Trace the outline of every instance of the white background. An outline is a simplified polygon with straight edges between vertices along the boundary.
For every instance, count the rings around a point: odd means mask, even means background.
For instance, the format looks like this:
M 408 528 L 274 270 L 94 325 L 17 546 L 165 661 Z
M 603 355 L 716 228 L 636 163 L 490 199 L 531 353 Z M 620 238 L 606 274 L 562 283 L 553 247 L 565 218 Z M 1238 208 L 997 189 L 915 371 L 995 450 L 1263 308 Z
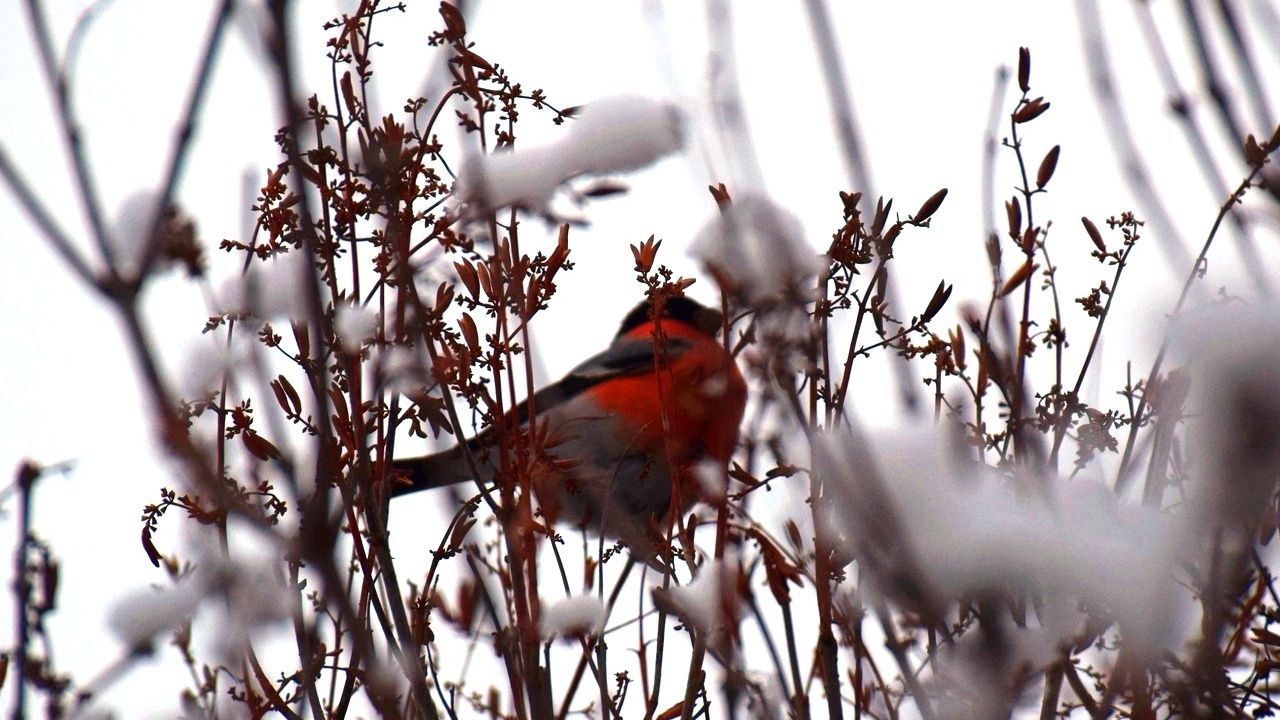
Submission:
M 1090 258 L 1078 217 L 1103 218 L 1136 206 L 1113 157 L 1089 87 L 1072 4 L 1012 2 L 839 2 L 831 10 L 875 184 L 905 216 L 940 187 L 951 192 L 929 231 L 909 231 L 897 245 L 902 313 L 919 312 L 939 278 L 955 284 L 949 314 L 964 300 L 984 301 L 989 289 L 980 198 L 982 141 L 995 70 L 1015 62 L 1019 44 L 1033 49 L 1032 95 L 1046 95 L 1054 107 L 1027 130 L 1031 171 L 1051 145 L 1062 144 L 1062 158 L 1048 194 L 1036 197 L 1037 220 L 1054 219 L 1051 239 L 1065 300 L 1085 294 L 1105 274 Z M 42 481 L 36 499 L 36 532 L 51 542 L 62 563 L 61 609 L 52 622 L 60 668 L 84 682 L 120 651 L 103 620 L 115 597 L 164 577 L 149 564 L 138 542 L 140 510 L 174 479 L 153 446 L 133 367 L 113 315 L 68 273 L 6 191 L 0 199 L 0 473 L 12 474 L 23 457 L 44 463 L 75 460 L 74 473 Z M 609 95 L 635 94 L 674 99 L 705 129 L 708 62 L 704 9 L 699 3 L 662 3 L 664 20 L 649 2 L 485 2 L 469 25 L 477 50 L 562 107 Z M 86 145 L 108 218 L 130 194 L 159 182 L 212 3 L 117 0 L 104 6 L 81 46 L 72 82 Z M 545 376 L 553 378 L 607 343 L 621 314 L 639 299 L 627 246 L 654 234 L 664 240 L 662 259 L 684 275 L 699 272 L 682 251 L 715 208 L 704 186 L 727 178 L 722 158 L 707 158 L 697 132 L 689 152 L 627 178 L 632 192 L 587 207 L 592 227 L 571 234 L 576 271 L 562 278 L 560 296 L 537 327 Z M 816 252 L 840 223 L 838 190 L 849 190 L 806 17 L 799 3 L 734 4 L 737 70 L 766 190 L 800 218 Z M 242 176 L 257 184 L 276 162 L 274 101 L 248 9 L 225 41 L 177 200 L 195 218 L 217 278 L 235 267 L 214 250 L 221 238 L 243 238 L 247 208 Z M 21 3 L 0 3 L 0 142 L 60 223 L 93 255 Z M 1128 3 L 1106 3 L 1104 29 L 1119 72 L 1120 92 L 1156 182 L 1187 241 L 1198 248 L 1221 201 L 1204 190 L 1145 57 Z M 1119 383 L 1125 358 L 1143 375 L 1172 297 L 1171 273 L 1150 236 L 1135 254 L 1136 271 L 1126 278 L 1117 315 L 1132 325 L 1109 335 L 1129 343 L 1103 349 L 1111 370 L 1094 390 L 1106 403 Z M 398 114 L 405 98 L 419 94 L 433 53 L 424 40 L 439 24 L 434 2 L 418 2 L 378 20 L 375 65 L 381 112 Z M 198 346 L 206 312 L 201 290 L 173 274 L 149 285 L 146 315 L 170 368 L 180 374 Z M 293 19 L 304 89 L 330 103 L 322 22 L 340 11 L 332 2 L 298 2 Z M 175 655 L 166 650 L 158 663 L 137 669 L 106 697 L 128 716 L 171 713 L 177 699 L 156 689 L 173 686 Z M 871 425 L 893 425 L 897 413 L 882 370 L 856 390 L 856 409 Z M 1250 295 L 1231 267 L 1237 256 L 1225 241 L 1211 254 L 1209 287 Z M 86 2 L 48 2 L 55 43 L 62 49 Z M 1154 4 L 1182 70 L 1190 69 L 1184 35 L 1167 2 Z M 520 141 L 535 144 L 557 137 L 547 115 L 526 112 Z M 1003 227 L 1002 202 L 1013 190 L 1012 155 L 1002 150 L 997 178 L 997 227 Z M 1069 317 L 1076 366 L 1091 328 L 1074 309 Z M 1276 80 L 1277 47 L 1261 43 L 1254 55 Z M 0 523 L 4 537 L 16 536 L 11 500 Z M 1275 235 L 1259 235 L 1267 257 L 1274 260 Z M 695 285 L 694 296 L 714 297 L 707 281 Z M 161 530 L 159 544 L 179 542 L 173 530 Z M 9 617 L 9 597 L 0 593 L 0 618 Z M 1239 180 L 1239 165 L 1226 164 L 1229 183 Z M 392 533 L 413 531 L 398 519 Z

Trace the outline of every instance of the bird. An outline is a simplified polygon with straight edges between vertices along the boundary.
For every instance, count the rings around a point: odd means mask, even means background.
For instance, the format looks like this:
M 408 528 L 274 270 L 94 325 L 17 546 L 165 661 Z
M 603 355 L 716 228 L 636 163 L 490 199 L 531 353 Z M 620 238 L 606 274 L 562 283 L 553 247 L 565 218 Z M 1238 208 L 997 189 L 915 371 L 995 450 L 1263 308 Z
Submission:
M 533 395 L 534 437 L 544 438 L 541 448 L 527 455 L 529 476 L 543 517 L 553 522 L 569 523 L 625 543 L 633 553 L 652 561 L 671 511 L 685 512 L 700 498 L 700 477 L 722 478 L 736 447 L 748 389 L 731 353 L 716 337 L 722 325 L 722 313 L 681 295 L 654 302 L 642 301 L 625 316 L 610 346 Z M 496 428 L 490 428 L 449 450 L 431 455 L 394 460 L 392 468 L 399 481 L 391 483 L 389 495 L 393 497 L 470 480 L 503 483 Z M 530 403 L 526 401 L 512 411 L 515 421 L 529 427 Z

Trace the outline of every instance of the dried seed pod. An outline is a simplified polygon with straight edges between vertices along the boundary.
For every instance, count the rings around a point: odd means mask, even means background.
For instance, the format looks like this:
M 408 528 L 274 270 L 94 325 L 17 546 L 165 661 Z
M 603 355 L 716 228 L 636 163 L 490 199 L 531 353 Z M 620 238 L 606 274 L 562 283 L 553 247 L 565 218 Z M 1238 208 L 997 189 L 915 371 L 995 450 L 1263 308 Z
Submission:
M 1251 167 L 1259 167 L 1265 162 L 1267 153 L 1257 142 L 1253 134 L 1247 135 L 1243 144 L 1243 150 L 1246 161 Z
M 1012 117 L 1014 123 L 1020 124 L 1028 122 L 1038 117 L 1050 108 L 1051 103 L 1044 101 L 1043 97 L 1038 97 L 1028 101 L 1015 111 Z
M 954 363 L 959 370 L 963 371 L 966 366 L 965 353 L 966 349 L 963 330 L 961 326 L 957 325 L 954 330 L 949 332 L 949 338 L 952 348 L 952 354 Z
M 921 223 L 926 221 L 939 209 L 947 194 L 948 190 L 944 188 L 938 191 L 924 202 L 912 219 L 916 223 Z
M 1037 188 L 1042 188 L 1047 184 L 1054 174 L 1059 157 L 1060 150 L 1060 146 L 1056 145 L 1045 155 L 1038 169 L 1036 180 Z
M 474 265 L 468 259 L 454 264 L 460 280 L 473 300 L 478 300 L 479 296 L 479 279 L 477 271 Z
M 1009 234 L 1011 238 L 1016 239 L 1020 237 L 1022 228 L 1021 224 L 1022 220 L 1020 203 L 1016 196 L 1006 203 L 1006 211 L 1008 223 Z
M 1008 278 L 1000 290 L 998 296 L 1003 297 L 1007 296 L 1028 280 L 1037 267 L 1029 259 L 1012 275 Z
M 933 296 L 921 317 L 921 322 L 928 322 L 940 311 L 950 297 L 953 287 L 945 285 L 945 281 L 940 281 Z
M 1090 239 L 1100 253 L 1107 254 L 1107 249 L 1100 233 L 1097 227 L 1089 218 L 1082 216 L 1081 220 Z
M 1018 75 L 1018 83 L 1020 90 L 1024 93 L 1029 92 L 1029 80 L 1031 65 L 1030 53 L 1028 48 L 1024 47 L 1019 47 Z
M 722 212 L 729 207 L 732 201 L 730 196 L 724 183 L 720 183 L 717 185 L 707 187 L 710 192 L 718 207 Z
M 479 354 L 479 338 L 477 326 L 469 313 L 463 313 L 459 320 L 459 326 L 462 332 L 464 340 L 469 351 L 475 356 Z

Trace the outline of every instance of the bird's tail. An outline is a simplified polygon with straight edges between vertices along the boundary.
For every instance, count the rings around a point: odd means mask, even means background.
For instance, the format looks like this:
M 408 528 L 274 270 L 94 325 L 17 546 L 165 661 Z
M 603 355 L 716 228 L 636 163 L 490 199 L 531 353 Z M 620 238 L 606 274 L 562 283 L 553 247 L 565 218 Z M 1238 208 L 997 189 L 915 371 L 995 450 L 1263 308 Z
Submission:
M 488 482 L 493 476 L 492 462 L 487 458 L 488 453 L 483 432 L 480 438 L 473 438 L 466 443 L 466 449 L 460 445 L 445 451 L 420 457 L 394 460 L 391 465 L 394 473 L 404 479 L 391 483 L 389 497 L 396 497 L 420 491 L 443 487 L 473 479 L 475 475 L 472 466 L 473 461 L 482 481 Z M 466 457 L 469 450 L 472 461 Z
M 421 457 L 393 460 L 392 467 L 394 473 L 410 481 L 393 483 L 389 494 L 391 498 L 420 491 L 443 487 L 471 480 L 479 473 L 479 479 L 486 483 L 492 481 L 497 465 L 495 427 L 486 428 L 474 437 L 466 441 L 465 448 L 461 444 L 449 450 Z M 563 381 L 535 393 L 536 407 L 549 408 L 564 400 L 566 389 Z M 531 404 L 526 400 L 509 412 L 521 426 L 526 426 Z

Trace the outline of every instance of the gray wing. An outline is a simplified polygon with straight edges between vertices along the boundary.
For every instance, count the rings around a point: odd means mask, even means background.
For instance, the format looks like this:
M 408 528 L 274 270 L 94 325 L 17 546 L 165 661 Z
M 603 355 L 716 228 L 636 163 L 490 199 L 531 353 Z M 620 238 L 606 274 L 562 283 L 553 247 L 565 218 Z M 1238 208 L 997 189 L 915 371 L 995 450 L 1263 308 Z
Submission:
M 613 378 L 638 374 L 652 370 L 654 362 L 653 342 L 649 339 L 622 337 L 615 340 L 607 349 L 583 362 L 559 381 L 534 394 L 534 403 L 538 413 L 553 412 L 563 418 L 578 414 L 574 402 L 590 387 Z M 461 482 L 471 478 L 472 472 L 460 445 L 449 450 L 423 457 L 397 459 L 394 463 L 395 470 L 410 479 L 410 484 L 393 486 L 390 493 L 392 497 Z M 625 492 L 636 492 L 635 488 L 644 487 L 635 498 L 622 499 L 623 505 L 638 506 L 646 503 L 665 506 L 665 500 L 657 501 L 648 491 L 648 483 L 638 483 L 631 476 L 648 475 L 649 470 L 636 467 L 617 468 L 625 478 L 621 483 L 608 483 L 623 488 Z M 488 429 L 467 441 L 472 454 L 479 462 L 482 476 L 490 476 L 493 471 L 493 460 L 486 451 L 491 442 L 492 430 Z M 666 340 L 663 362 L 667 362 L 685 352 L 692 343 L 675 337 Z M 516 409 L 520 424 L 527 423 L 530 405 L 526 400 Z M 579 453 L 590 449 L 601 450 L 598 433 L 593 442 L 572 450 Z M 604 418 L 585 418 L 581 421 L 596 423 L 610 421 Z
M 644 373 L 654 368 L 654 345 L 649 339 L 623 337 L 616 340 L 604 351 L 590 358 L 572 370 L 558 382 L 534 394 L 534 402 L 538 412 L 551 409 L 577 396 L 594 385 L 614 378 Z M 665 344 L 665 355 L 659 360 L 664 364 L 688 350 L 692 343 L 678 338 L 669 338 Z M 519 409 L 519 418 L 522 423 L 528 418 L 528 403 L 522 403 Z

